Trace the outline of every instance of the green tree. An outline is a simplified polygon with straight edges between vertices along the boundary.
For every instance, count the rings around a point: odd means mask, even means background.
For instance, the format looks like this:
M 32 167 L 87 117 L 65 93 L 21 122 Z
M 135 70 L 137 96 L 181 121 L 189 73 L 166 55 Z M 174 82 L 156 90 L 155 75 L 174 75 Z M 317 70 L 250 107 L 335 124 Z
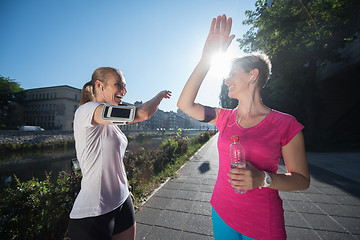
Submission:
M 263 92 L 263 100 L 269 106 L 295 115 L 309 130 L 313 129 L 312 123 L 316 122 L 314 113 L 322 109 L 322 105 L 318 98 L 319 94 L 318 70 L 330 62 L 346 61 L 339 50 L 356 38 L 356 34 L 359 30 L 359 0 L 278 0 L 271 4 L 265 0 L 257 0 L 254 11 L 245 11 L 247 18 L 243 23 L 251 26 L 244 36 L 238 40 L 241 49 L 245 52 L 260 50 L 268 54 L 272 62 L 273 68 L 270 82 Z
M 19 114 L 18 107 L 19 109 L 19 104 L 23 104 L 25 96 L 23 91 L 25 90 L 19 86 L 21 85 L 8 77 L 6 78 L 0 75 L 0 128 L 7 129 L 16 128 L 19 123 L 21 123 L 21 119 L 18 119 Z
M 229 92 L 228 88 L 225 84 L 225 80 L 223 80 L 219 97 L 219 102 L 221 107 L 224 108 L 229 109 L 233 109 L 238 106 L 238 101 L 237 99 L 233 99 L 229 97 L 228 96 L 228 92 Z

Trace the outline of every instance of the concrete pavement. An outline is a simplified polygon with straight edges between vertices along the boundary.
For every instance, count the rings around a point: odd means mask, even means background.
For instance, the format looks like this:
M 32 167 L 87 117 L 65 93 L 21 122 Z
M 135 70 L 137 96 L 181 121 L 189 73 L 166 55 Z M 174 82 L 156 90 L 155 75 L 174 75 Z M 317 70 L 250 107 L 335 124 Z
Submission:
M 288 239 L 360 239 L 360 192 L 358 174 L 360 167 L 360 153 L 307 153 L 312 180 L 310 188 L 305 191 L 297 192 L 280 192 L 283 202 L 285 213 L 285 222 Z M 197 240 L 213 239 L 210 200 L 214 184 L 216 180 L 218 167 L 217 134 L 186 164 L 179 171 L 179 178 L 169 180 L 166 184 L 159 188 L 136 214 L 137 226 L 137 235 L 136 239 L 159 240 L 163 239 L 170 240 L 176 239 Z M 285 167 L 282 162 L 279 167 L 279 172 L 285 172 Z

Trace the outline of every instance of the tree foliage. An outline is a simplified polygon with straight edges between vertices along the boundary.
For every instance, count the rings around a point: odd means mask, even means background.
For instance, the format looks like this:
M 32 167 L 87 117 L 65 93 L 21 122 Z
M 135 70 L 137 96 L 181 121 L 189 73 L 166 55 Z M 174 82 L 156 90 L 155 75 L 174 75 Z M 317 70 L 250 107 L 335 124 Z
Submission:
M 283 0 L 277 1 L 271 6 L 267 6 L 266 1 L 257 0 L 255 11 L 246 11 L 247 20 L 242 23 L 252 26 L 248 32 L 239 40 L 240 46 L 245 52 L 249 52 L 260 49 L 270 56 L 273 64 L 273 68 L 270 85 L 269 98 L 273 100 L 276 106 L 279 106 L 285 110 L 291 111 L 310 101 L 315 94 L 316 90 L 316 71 L 327 63 L 340 61 L 344 60 L 339 53 L 339 49 L 343 48 L 347 42 L 352 41 L 355 37 L 355 33 L 354 28 L 357 15 L 355 6 L 358 5 L 358 1 L 352 0 L 315 0 L 309 1 L 295 0 L 285 1 Z
M 294 53 L 301 53 L 300 60 L 305 63 L 314 58 L 321 61 L 323 63 L 327 61 L 340 61 L 338 49 L 344 47 L 346 42 L 354 39 L 354 26 L 357 16 L 357 11 L 359 2 L 356 0 L 314 0 L 310 1 L 296 0 L 291 0 L 287 1 L 283 0 L 276 1 L 272 6 L 267 6 L 266 1 L 262 0 L 257 0 L 255 11 L 246 11 L 247 20 L 242 23 L 252 26 L 242 39 L 239 40 L 241 48 L 248 52 L 258 49 L 261 49 L 272 57 L 279 55 L 279 51 L 284 52 L 290 55 Z M 316 53 L 321 55 L 312 55 Z
M 359 2 L 355 0 L 317 0 L 307 1 L 301 0 L 277 1 L 269 7 L 264 0 L 257 0 L 255 11 L 246 11 L 247 19 L 243 23 L 251 26 L 250 30 L 239 40 L 240 46 L 245 52 L 249 52 L 260 49 L 270 56 L 273 68 L 268 94 L 273 104 L 287 111 L 296 113 L 300 117 L 302 112 L 312 112 L 305 108 L 314 105 L 317 88 L 317 70 L 330 62 L 344 61 L 339 51 L 348 42 L 354 40 L 356 31 L 357 11 Z M 303 120 L 310 120 L 308 115 Z
M 15 80 L 8 77 L 6 78 L 0 75 L 0 102 L 1 106 L 5 105 L 8 101 L 13 101 L 17 100 L 18 95 L 17 94 L 25 89 L 21 88 L 19 83 L 15 82 Z
M 24 100 L 25 95 L 24 94 L 24 89 L 19 86 L 21 85 L 8 77 L 6 78 L 0 75 L 0 128 L 13 128 L 20 120 L 15 117 L 20 115 L 16 111 L 16 104 L 22 104 Z
M 225 84 L 225 79 L 222 84 L 220 93 L 219 98 L 219 102 L 221 107 L 224 108 L 229 109 L 233 109 L 238 106 L 238 101 L 237 99 L 233 99 L 229 97 L 228 96 L 228 92 L 229 92 L 228 88 Z

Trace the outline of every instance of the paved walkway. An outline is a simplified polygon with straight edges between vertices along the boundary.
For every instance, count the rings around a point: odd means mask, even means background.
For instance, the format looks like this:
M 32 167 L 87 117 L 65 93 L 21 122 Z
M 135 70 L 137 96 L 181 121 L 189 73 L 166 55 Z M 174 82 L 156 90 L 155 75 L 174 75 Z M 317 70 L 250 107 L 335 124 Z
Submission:
M 360 153 L 308 153 L 309 166 L 312 176 L 310 189 L 300 192 L 281 192 L 280 194 L 283 199 L 285 214 L 285 222 L 288 239 L 310 240 L 315 239 L 360 239 L 360 189 L 359 185 Z M 136 214 L 137 224 L 137 240 L 143 239 L 152 240 L 173 240 L 177 239 L 188 240 L 202 240 L 213 239 L 210 200 L 213 187 L 217 176 L 218 164 L 218 156 L 216 144 L 217 134 L 179 171 L 180 177 L 169 181 L 160 188 Z M 285 167 L 282 163 L 279 167 L 280 171 L 285 172 Z

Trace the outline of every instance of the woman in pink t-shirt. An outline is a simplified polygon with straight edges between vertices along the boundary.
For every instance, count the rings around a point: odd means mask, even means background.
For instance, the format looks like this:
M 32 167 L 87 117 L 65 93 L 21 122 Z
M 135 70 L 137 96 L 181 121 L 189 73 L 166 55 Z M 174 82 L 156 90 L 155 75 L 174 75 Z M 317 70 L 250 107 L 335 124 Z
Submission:
M 277 191 L 303 190 L 309 188 L 310 178 L 307 162 L 302 131 L 303 127 L 293 116 L 273 110 L 263 104 L 260 93 L 262 88 L 267 84 L 271 70 L 271 63 L 269 59 L 264 53 L 256 52 L 234 60 L 229 76 L 225 83 L 229 89 L 229 97 L 240 100 L 236 109 L 211 108 L 194 102 L 201 84 L 210 68 L 210 59 L 216 51 L 226 51 L 235 36 L 230 34 L 231 30 L 232 20 L 224 15 L 213 19 L 211 25 L 209 34 L 205 43 L 201 59 L 188 80 L 178 100 L 178 107 L 193 118 L 216 125 L 219 130 L 218 146 L 219 156 L 219 169 L 217 179 L 211 199 L 214 237 L 218 239 L 286 239 L 282 202 Z M 231 169 L 228 153 L 232 135 L 238 135 L 241 143 L 245 149 L 247 165 L 245 169 L 237 168 Z M 282 155 L 287 169 L 287 174 L 277 174 L 279 161 Z M 248 191 L 243 194 L 237 193 L 233 189 Z

